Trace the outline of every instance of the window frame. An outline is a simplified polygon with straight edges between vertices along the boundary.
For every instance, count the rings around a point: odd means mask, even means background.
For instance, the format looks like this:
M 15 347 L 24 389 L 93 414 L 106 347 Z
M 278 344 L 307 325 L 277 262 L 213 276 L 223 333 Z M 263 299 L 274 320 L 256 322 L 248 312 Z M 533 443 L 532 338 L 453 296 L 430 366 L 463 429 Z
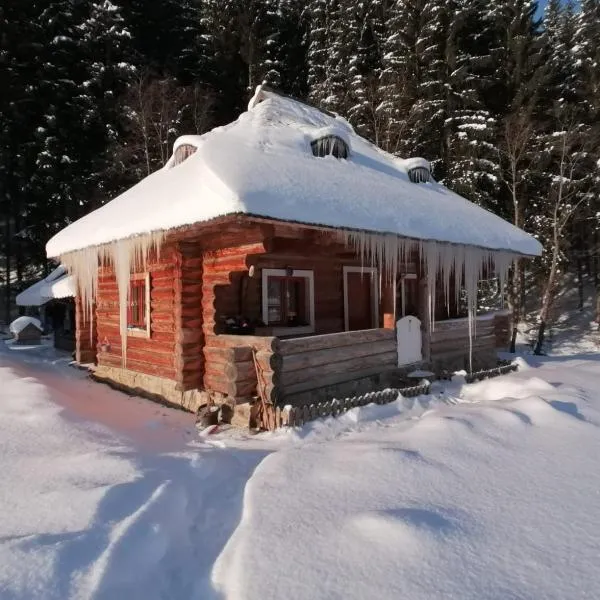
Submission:
M 305 334 L 314 333 L 315 329 L 315 308 L 314 285 L 314 271 L 310 270 L 286 269 L 262 269 L 262 319 L 265 325 L 273 328 L 273 336 L 296 334 L 300 335 Z M 268 312 L 269 305 L 268 290 L 268 284 L 269 278 L 292 278 L 297 279 L 301 278 L 306 280 L 306 309 L 309 325 L 303 326 L 286 326 L 278 324 L 274 325 L 269 325 Z
M 150 275 L 147 271 L 146 273 L 138 273 L 130 275 L 129 286 L 129 290 L 127 312 L 127 335 L 133 337 L 151 338 L 150 315 Z M 132 301 L 131 292 L 131 283 L 135 281 L 144 281 L 145 320 L 146 324 L 145 327 L 129 327 L 129 313 Z

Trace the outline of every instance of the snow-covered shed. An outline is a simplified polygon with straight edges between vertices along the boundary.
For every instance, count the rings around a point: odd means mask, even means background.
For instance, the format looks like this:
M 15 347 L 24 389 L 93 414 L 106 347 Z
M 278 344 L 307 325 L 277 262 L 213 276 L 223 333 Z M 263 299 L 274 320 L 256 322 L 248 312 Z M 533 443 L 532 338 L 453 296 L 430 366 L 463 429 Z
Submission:
M 14 320 L 9 326 L 9 331 L 13 334 L 15 342 L 18 344 L 40 344 L 43 329 L 40 321 L 36 318 L 28 316 L 21 316 Z
M 534 238 L 434 181 L 425 159 L 399 160 L 360 137 L 345 120 L 259 86 L 246 111 L 235 122 L 200 136 L 185 136 L 176 141 L 169 163 L 108 203 L 65 228 L 47 243 L 47 256 L 60 259 L 77 282 L 77 323 L 87 322 L 93 331 L 77 336 L 78 359 L 98 362 L 96 375 L 191 408 L 219 396 L 242 401 L 258 393 L 274 401 L 304 401 L 318 386 L 339 392 L 342 384 L 364 380 L 372 384 L 380 373 L 397 369 L 399 356 L 420 356 L 427 362 L 451 356 L 461 363 L 493 360 L 494 319 L 474 321 L 477 281 L 494 270 L 502 281 L 514 258 L 540 255 L 542 247 Z M 467 291 L 469 318 L 455 323 L 436 338 L 434 323 L 442 317 L 458 316 L 459 289 Z M 396 339 L 396 322 L 408 315 L 420 320 L 418 340 Z M 416 344 L 414 351 L 398 353 L 397 343 Z
M 39 311 L 45 325 L 53 331 L 55 347 L 68 351 L 73 351 L 75 346 L 75 308 L 74 299 L 76 290 L 74 277 L 68 274 L 65 265 L 59 265 L 45 277 L 30 286 L 17 295 L 16 300 L 17 305 L 23 307 L 34 307 Z

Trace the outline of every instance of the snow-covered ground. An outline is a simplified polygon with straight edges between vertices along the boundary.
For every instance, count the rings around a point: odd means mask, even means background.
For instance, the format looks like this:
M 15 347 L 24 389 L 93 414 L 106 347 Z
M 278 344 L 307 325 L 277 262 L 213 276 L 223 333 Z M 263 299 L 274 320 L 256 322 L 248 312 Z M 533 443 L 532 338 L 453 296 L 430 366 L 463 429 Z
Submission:
M 240 434 L 200 440 L 190 415 L 124 395 L 89 380 L 48 348 L 0 346 L 0 598 L 76 598 L 319 599 L 552 599 L 597 598 L 600 587 L 600 397 L 600 356 L 590 354 L 522 359 L 519 373 L 466 386 L 458 379 L 427 397 L 356 409 L 340 418 L 312 423 L 299 430 L 252 437 Z

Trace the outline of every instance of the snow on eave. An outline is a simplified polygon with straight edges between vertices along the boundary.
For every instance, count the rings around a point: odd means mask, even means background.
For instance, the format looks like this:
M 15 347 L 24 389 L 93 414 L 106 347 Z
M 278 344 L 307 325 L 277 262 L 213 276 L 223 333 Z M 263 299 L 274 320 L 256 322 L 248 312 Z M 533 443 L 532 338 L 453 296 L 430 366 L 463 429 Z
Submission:
M 21 292 L 16 297 L 16 304 L 19 306 L 40 306 L 54 299 L 61 299 L 75 296 L 75 290 L 73 278 L 67 274 L 67 268 L 63 265 L 58 265 L 49 275 L 33 284 Z

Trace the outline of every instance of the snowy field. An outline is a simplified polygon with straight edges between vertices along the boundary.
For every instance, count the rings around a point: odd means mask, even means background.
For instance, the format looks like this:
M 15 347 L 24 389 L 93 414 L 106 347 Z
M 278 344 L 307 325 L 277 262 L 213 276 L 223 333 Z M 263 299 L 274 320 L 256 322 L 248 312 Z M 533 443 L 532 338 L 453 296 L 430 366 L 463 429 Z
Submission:
M 593 354 L 565 355 L 537 360 L 525 357 L 518 373 L 466 386 L 457 381 L 427 397 L 356 409 L 339 419 L 316 422 L 300 430 L 252 437 L 240 434 L 200 440 L 190 415 L 122 394 L 89 380 L 46 346 L 18 349 L 0 344 L 0 599 L 104 598 L 273 600 L 290 599 L 426 599 L 437 598 L 517 600 L 597 598 L 600 585 L 600 357 Z

